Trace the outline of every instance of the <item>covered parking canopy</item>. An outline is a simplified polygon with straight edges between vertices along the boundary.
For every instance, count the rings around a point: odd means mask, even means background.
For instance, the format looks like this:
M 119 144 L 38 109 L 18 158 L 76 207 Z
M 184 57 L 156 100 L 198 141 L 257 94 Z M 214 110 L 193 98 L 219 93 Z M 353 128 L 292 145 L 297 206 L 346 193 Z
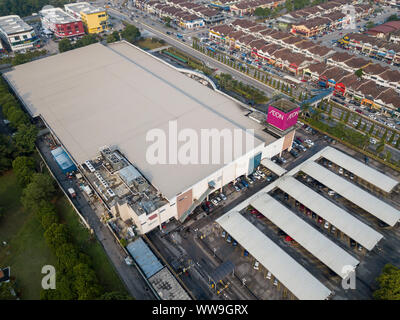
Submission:
M 343 178 L 339 176 L 322 166 L 314 162 L 306 162 L 299 168 L 303 172 L 322 183 L 329 188 L 333 190 L 356 205 L 388 224 L 388 225 L 393 226 L 400 220 L 400 212 L 396 209 L 369 193 Z
M 300 300 L 323 300 L 328 298 L 332 292 L 326 287 L 302 266 L 252 224 L 237 211 L 231 211 L 216 220 L 221 226 L 227 232 L 258 261 L 268 270 L 292 293 Z
M 265 193 L 250 204 L 296 241 L 304 248 L 312 254 L 333 271 L 344 279 L 352 269 L 354 269 L 360 262 L 352 256 L 298 216 L 278 201 L 271 197 L 269 194 Z
M 286 170 L 277 164 L 272 161 L 272 160 L 265 158 L 261 160 L 261 164 L 263 165 L 279 176 L 281 176 L 286 173 Z
M 344 153 L 337 150 L 331 147 L 326 147 L 323 151 L 321 155 L 328 160 L 349 171 L 371 184 L 386 192 L 390 192 L 399 182 L 380 172 L 349 156 Z
M 383 237 L 382 235 L 347 212 L 319 194 L 313 190 L 309 188 L 293 177 L 289 176 L 280 178 L 277 184 L 278 188 L 285 192 L 324 219 L 360 244 L 368 250 L 372 250 L 374 247 Z

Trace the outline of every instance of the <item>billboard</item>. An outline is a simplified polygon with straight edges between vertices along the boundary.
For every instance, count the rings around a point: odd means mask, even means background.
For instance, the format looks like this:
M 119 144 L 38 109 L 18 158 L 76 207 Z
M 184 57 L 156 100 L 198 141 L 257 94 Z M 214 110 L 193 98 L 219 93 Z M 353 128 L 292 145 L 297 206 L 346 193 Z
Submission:
M 268 109 L 267 123 L 268 123 L 280 129 L 281 130 L 285 130 L 294 125 L 297 123 L 298 116 L 300 109 L 300 107 L 294 109 L 287 113 L 284 112 L 270 105 Z

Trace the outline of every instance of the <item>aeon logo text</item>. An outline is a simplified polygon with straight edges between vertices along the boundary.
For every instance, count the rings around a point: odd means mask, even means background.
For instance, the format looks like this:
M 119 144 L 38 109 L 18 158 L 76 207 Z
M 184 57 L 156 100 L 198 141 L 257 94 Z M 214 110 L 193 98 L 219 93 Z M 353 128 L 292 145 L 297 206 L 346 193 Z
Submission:
M 285 119 L 284 118 L 284 116 L 282 114 L 275 110 L 270 110 L 269 113 L 270 114 L 275 117 L 281 120 Z
M 287 120 L 289 120 L 293 118 L 299 114 L 299 111 L 296 111 L 292 113 L 288 116 Z

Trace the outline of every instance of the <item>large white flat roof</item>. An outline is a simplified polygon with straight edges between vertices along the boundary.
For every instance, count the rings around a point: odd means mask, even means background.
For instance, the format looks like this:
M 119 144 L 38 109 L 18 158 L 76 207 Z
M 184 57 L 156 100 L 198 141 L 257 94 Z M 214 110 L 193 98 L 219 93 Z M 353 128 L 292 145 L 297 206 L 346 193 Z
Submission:
M 354 269 L 360 262 L 333 242 L 286 207 L 278 201 L 266 193 L 251 202 L 251 206 L 255 208 L 267 218 L 291 237 L 333 271 L 343 278 L 345 278 L 351 270 L 348 266 Z
M 308 161 L 300 165 L 299 169 L 308 175 L 317 180 L 358 206 L 393 227 L 400 219 L 400 212 L 393 207 L 367 192 L 352 183 L 332 172 L 326 168 L 312 161 Z
M 258 261 L 268 270 L 291 292 L 300 300 L 323 300 L 329 297 L 332 292 L 302 266 L 252 224 L 237 211 L 231 211 L 216 220 L 221 226 L 225 230 L 243 247 Z
M 167 151 L 169 146 L 168 140 L 169 122 L 176 120 L 178 133 L 180 129 L 193 129 L 200 138 L 202 129 L 238 130 L 243 132 L 243 145 L 249 135 L 243 130 L 256 128 L 256 137 L 253 141 L 255 147 L 277 140 L 256 126 L 261 126 L 245 116 L 247 111 L 238 103 L 186 76 L 167 64 L 140 49 L 125 42 L 120 42 L 107 47 L 100 44 L 95 44 L 21 65 L 3 74 L 33 116 L 41 115 L 77 163 L 82 163 L 97 156 L 100 147 L 115 145 L 167 199 L 171 199 L 224 166 L 223 157 L 224 142 L 221 141 L 220 154 L 222 161 L 218 164 L 150 164 L 146 156 L 146 151 L 154 142 L 145 140 L 147 133 L 154 128 L 166 133 Z M 244 145 L 241 153 L 232 158 L 236 159 L 246 154 Z M 186 142 L 180 142 L 177 145 L 178 149 Z M 246 153 L 251 153 L 255 148 L 251 148 Z
M 371 184 L 376 186 L 382 190 L 387 192 L 391 192 L 391 191 L 399 182 L 393 179 L 386 175 L 349 156 L 344 153 L 339 151 L 334 148 L 328 146 L 322 151 L 321 156 L 347 170 Z
M 382 235 L 347 212 L 319 194 L 313 190 L 309 188 L 293 177 L 289 176 L 285 176 L 278 180 L 277 187 L 279 188 L 301 203 L 319 216 L 326 220 L 345 234 L 359 243 L 368 250 L 372 250 L 373 248 L 383 237 Z

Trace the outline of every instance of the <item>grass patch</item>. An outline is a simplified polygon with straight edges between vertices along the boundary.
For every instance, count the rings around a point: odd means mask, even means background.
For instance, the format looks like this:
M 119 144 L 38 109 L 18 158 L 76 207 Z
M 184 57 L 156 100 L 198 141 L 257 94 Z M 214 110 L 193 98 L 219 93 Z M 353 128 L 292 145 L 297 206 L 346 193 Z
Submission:
M 165 46 L 167 44 L 164 42 L 160 42 L 159 40 L 151 38 L 143 38 L 138 41 L 134 44 L 145 50 L 152 50 L 161 47 Z
M 39 299 L 40 297 L 42 275 L 41 270 L 44 265 L 56 265 L 56 259 L 48 247 L 43 236 L 43 230 L 39 222 L 33 214 L 24 210 L 20 202 L 20 198 L 22 190 L 17 183 L 15 175 L 11 171 L 0 177 L 0 204 L 4 209 L 4 215 L 0 222 L 0 242 L 5 241 L 9 244 L 6 246 L 0 245 L 0 259 L 2 267 L 7 266 L 11 266 L 11 276 L 16 278 L 17 289 L 21 295 L 21 299 L 28 300 Z
M 58 198 L 55 204 L 60 218 L 62 222 L 67 224 L 73 238 L 73 241 L 81 251 L 85 253 L 91 257 L 93 263 L 93 267 L 98 277 L 100 282 L 104 287 L 105 291 L 119 291 L 127 293 L 124 284 L 122 283 L 113 266 L 109 260 L 102 246 L 97 240 L 95 236 L 91 236 L 89 231 L 82 225 L 78 216 L 65 197 L 63 196 Z

